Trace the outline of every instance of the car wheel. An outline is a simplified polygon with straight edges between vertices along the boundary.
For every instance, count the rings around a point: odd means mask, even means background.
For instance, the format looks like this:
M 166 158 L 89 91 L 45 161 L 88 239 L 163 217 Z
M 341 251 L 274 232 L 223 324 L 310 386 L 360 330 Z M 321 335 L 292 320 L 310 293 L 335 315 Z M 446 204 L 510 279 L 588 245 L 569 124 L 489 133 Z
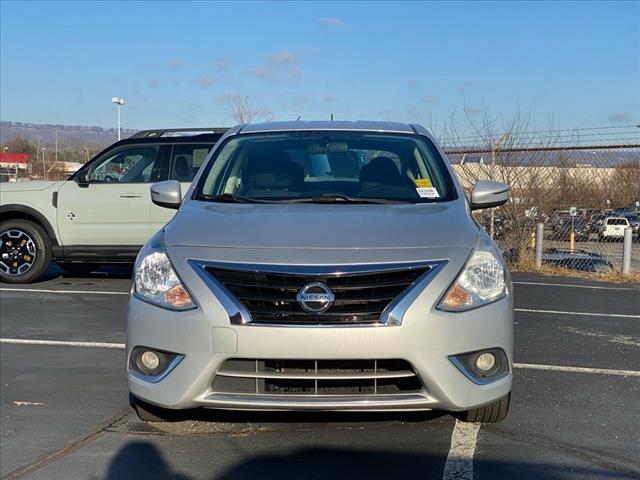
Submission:
M 44 229 L 35 223 L 27 220 L 16 219 L 0 223 L 0 280 L 9 283 L 28 283 L 36 280 L 45 273 L 49 265 L 52 254 L 51 241 Z
M 131 406 L 135 411 L 139 419 L 146 422 L 167 422 L 176 421 L 178 418 L 177 412 L 152 405 L 142 401 L 133 395 L 129 393 L 129 402 Z
M 86 263 L 58 262 L 58 265 L 68 273 L 74 275 L 85 276 L 98 269 L 100 266 L 99 264 L 91 263 Z
M 505 419 L 509 410 L 510 400 L 510 393 L 508 395 L 493 403 L 479 408 L 459 413 L 455 416 L 460 420 L 466 422 L 493 423 L 499 422 Z

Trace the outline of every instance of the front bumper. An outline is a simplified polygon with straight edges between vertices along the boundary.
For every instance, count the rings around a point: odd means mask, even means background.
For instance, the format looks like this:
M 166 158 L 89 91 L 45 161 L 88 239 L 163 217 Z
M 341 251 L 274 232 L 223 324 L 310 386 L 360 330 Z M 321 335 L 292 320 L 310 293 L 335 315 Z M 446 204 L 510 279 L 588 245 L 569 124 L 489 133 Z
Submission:
M 199 407 L 254 410 L 333 410 L 346 411 L 431 410 L 462 411 L 491 403 L 509 393 L 512 384 L 513 310 L 511 294 L 494 303 L 468 312 L 454 313 L 440 311 L 433 308 L 459 270 L 459 265 L 448 264 L 418 296 L 404 314 L 401 325 L 348 327 L 232 325 L 227 313 L 210 290 L 185 263 L 179 273 L 196 298 L 199 308 L 190 311 L 172 312 L 148 304 L 134 297 L 130 297 L 127 324 L 127 356 L 135 346 L 141 345 L 186 355 L 181 362 L 160 382 L 150 383 L 128 372 L 128 383 L 131 393 L 142 400 L 165 408 L 180 409 Z M 212 385 L 216 374 L 228 359 L 364 360 L 401 359 L 409 363 L 422 383 L 422 391 L 409 393 L 365 395 L 284 395 L 220 393 L 213 390 Z M 488 348 L 501 348 L 507 354 L 509 373 L 498 380 L 485 384 L 475 384 L 450 361 L 449 356 Z

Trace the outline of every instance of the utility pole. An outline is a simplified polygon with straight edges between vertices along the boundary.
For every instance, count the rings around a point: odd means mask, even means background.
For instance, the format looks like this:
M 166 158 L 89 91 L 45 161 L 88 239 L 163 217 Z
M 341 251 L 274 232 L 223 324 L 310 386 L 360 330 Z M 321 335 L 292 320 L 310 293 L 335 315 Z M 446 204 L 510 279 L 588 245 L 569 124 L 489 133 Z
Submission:
M 46 148 L 44 147 L 42 147 L 42 158 L 43 174 L 43 178 L 48 181 L 48 177 L 46 169 L 45 160 L 45 152 Z
M 500 146 L 506 139 L 508 135 L 508 132 L 505 132 L 493 146 L 491 152 L 491 180 L 495 180 L 496 174 L 495 170 L 496 164 L 496 155 L 497 151 Z M 490 236 L 492 239 L 494 238 L 495 208 L 490 208 Z

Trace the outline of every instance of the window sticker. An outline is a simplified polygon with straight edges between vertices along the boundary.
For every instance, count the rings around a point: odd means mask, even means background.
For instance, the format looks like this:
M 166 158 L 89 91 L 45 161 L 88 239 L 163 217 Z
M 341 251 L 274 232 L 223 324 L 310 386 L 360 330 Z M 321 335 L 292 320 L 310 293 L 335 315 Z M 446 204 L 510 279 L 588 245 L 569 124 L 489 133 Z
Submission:
M 424 188 L 428 188 L 432 187 L 432 185 L 430 179 L 426 178 L 424 179 L 416 179 L 415 182 L 417 186 L 417 187 Z
M 440 196 L 436 188 L 430 187 L 425 188 L 423 187 L 417 187 L 416 190 L 418 194 L 421 198 L 439 198 Z

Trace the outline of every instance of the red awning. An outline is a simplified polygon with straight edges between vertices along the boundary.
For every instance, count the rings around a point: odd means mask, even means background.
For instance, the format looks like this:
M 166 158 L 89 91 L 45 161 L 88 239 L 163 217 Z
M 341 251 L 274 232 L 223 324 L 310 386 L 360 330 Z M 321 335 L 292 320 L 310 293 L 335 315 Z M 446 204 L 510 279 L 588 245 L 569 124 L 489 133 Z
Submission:
M 24 164 L 28 163 L 29 158 L 29 154 L 15 153 L 4 153 L 0 152 L 0 162 L 5 163 L 19 163 Z

